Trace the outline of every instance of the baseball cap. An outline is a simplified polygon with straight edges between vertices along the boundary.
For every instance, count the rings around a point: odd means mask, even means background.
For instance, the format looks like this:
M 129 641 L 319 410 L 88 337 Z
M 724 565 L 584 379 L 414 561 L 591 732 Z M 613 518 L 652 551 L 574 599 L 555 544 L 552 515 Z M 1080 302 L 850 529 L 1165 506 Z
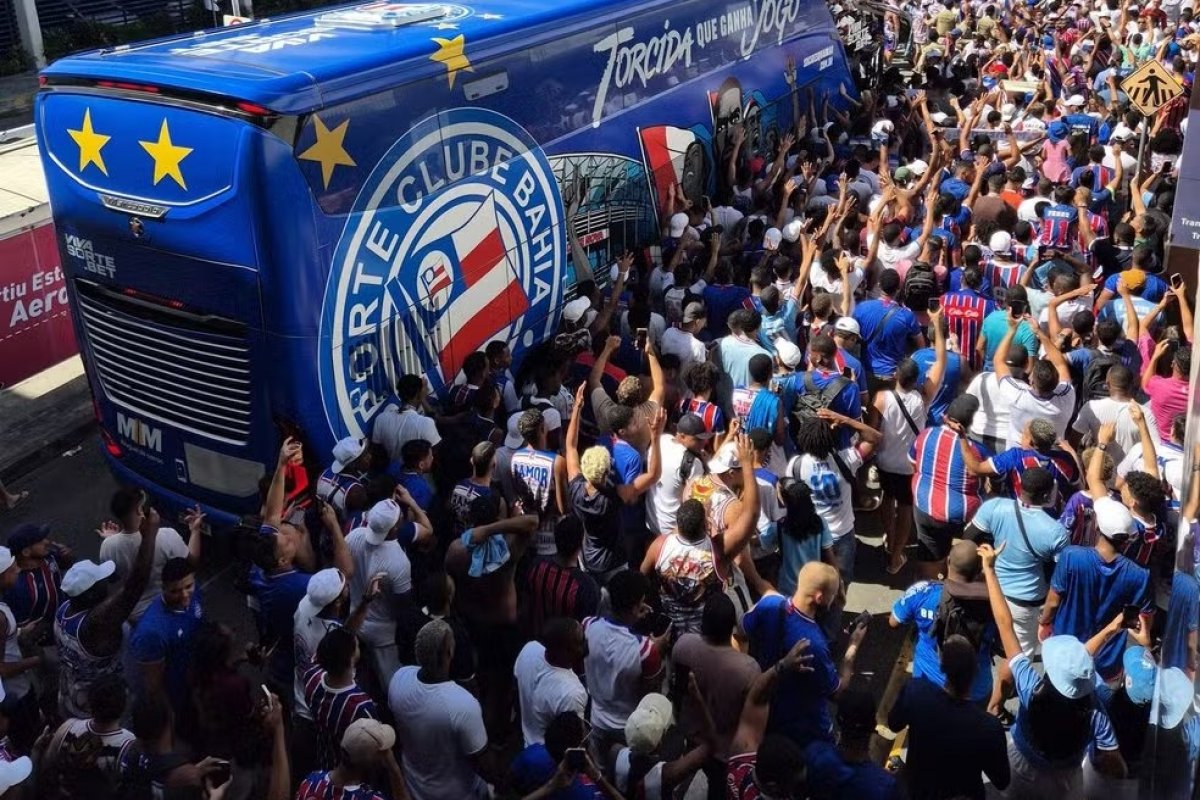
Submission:
M 591 300 L 585 297 L 578 297 L 565 305 L 562 312 L 563 318 L 568 322 L 574 324 L 580 321 L 591 307 Z
M 27 756 L 23 756 L 12 761 L 6 762 L 0 762 L 0 795 L 29 778 L 32 772 L 32 760 Z
M 50 531 L 49 526 L 28 523 L 17 526 L 10 532 L 6 543 L 8 548 L 14 553 L 19 554 L 22 550 L 48 538 Z
M 928 171 L 929 167 L 928 163 L 920 159 L 914 159 L 907 164 L 908 169 L 912 171 L 915 176 L 920 177 L 924 175 Z
M 1002 119 L 1006 121 L 1010 121 L 1017 115 L 1017 108 L 1015 104 L 1011 103 L 1004 103 L 1000 109 Z
M 803 358 L 803 354 L 799 347 L 791 341 L 783 337 L 779 337 L 774 342 L 776 352 L 781 362 L 788 367 L 794 369 L 799 366 Z
M 1167 730 L 1172 729 L 1179 725 L 1193 701 L 1193 683 L 1179 667 L 1163 669 L 1160 680 L 1159 709 L 1161 727 Z
M 1093 692 L 1095 670 L 1093 657 L 1088 653 L 1083 643 L 1073 636 L 1067 635 L 1056 635 L 1042 641 L 1043 662 L 1046 675 L 1055 689 L 1066 698 L 1073 699 L 1088 696 Z
M 791 242 L 797 242 L 803 230 L 803 223 L 798 219 L 794 219 L 785 225 L 781 231 L 782 239 Z
M 872 134 L 879 138 L 885 138 L 894 131 L 894 125 L 890 120 L 886 119 L 876 121 L 872 128 Z
M 676 238 L 682 237 L 689 223 L 689 218 L 687 214 L 683 212 L 677 212 L 670 218 L 669 225 L 669 233 L 671 237 Z
M 902 166 L 897 168 L 894 174 L 894 180 L 901 182 L 905 182 L 913 177 L 913 173 L 910 167 L 906 166 Z
M 517 412 L 509 416 L 504 445 L 511 449 L 518 449 L 524 444 L 524 438 L 519 431 L 519 422 L 524 412 Z
M 90 560 L 82 560 L 74 564 L 63 576 L 61 582 L 61 590 L 70 597 L 76 597 L 90 589 L 97 583 L 112 576 L 115 570 L 115 564 L 112 560 L 98 564 Z
M 733 442 L 729 442 L 721 447 L 712 458 L 709 463 L 710 472 L 714 474 L 721 474 L 729 472 L 740 467 L 740 462 L 737 456 L 737 452 Z
M 782 239 L 782 232 L 776 228 L 770 228 L 764 233 L 763 242 L 763 247 L 767 250 L 777 250 Z
M 391 749 L 395 743 L 395 732 L 392 726 L 371 718 L 360 718 L 351 723 L 346 729 L 341 739 L 341 747 L 354 763 L 363 764 L 368 763 L 380 753 Z
M 1110 140 L 1127 141 L 1133 138 L 1134 132 L 1131 128 L 1123 123 L 1120 123 L 1114 127 L 1110 134 Z
M 938 125 L 944 125 L 949 120 L 949 116 L 943 112 L 935 112 L 930 115 L 931 120 Z
M 682 320 L 685 323 L 689 323 L 707 318 L 707 313 L 703 303 L 697 302 L 691 302 L 684 308 Z
M 326 568 L 312 575 L 308 582 L 305 597 L 300 600 L 297 609 L 297 613 L 310 618 L 316 616 L 340 595 L 345 585 L 345 577 L 338 568 Z
M 1146 281 L 1146 273 L 1142 269 L 1136 268 L 1130 268 L 1120 273 L 1120 279 L 1130 291 L 1136 291 L 1142 288 Z
M 1134 533 L 1134 522 L 1130 511 L 1121 503 L 1111 498 L 1103 497 L 1094 501 L 1093 507 L 1095 519 L 1100 533 L 1108 539 L 1124 539 Z
M 388 535 L 398 522 L 401 516 L 401 510 L 399 504 L 394 500 L 389 498 L 375 504 L 367 513 L 366 537 L 372 544 L 380 545 L 386 540 Z
M 331 469 L 334 474 L 339 474 L 351 463 L 362 455 L 366 448 L 366 440 L 354 437 L 346 437 L 337 442 L 334 446 L 333 451 L 334 462 Z
M 632 753 L 647 754 L 657 749 L 666 731 L 674 722 L 671 700 L 659 693 L 649 693 L 642 698 L 637 707 L 628 717 L 625 727 L 626 741 Z
M 858 322 L 854 318 L 847 316 L 842 316 L 837 319 L 834 325 L 835 332 L 846 334 L 861 335 L 861 328 Z
M 1079 93 L 1071 96 L 1065 101 L 1064 105 L 1068 107 L 1083 107 L 1086 103 L 1085 99 Z
M 713 434 L 706 429 L 702 420 L 697 414 L 688 413 L 681 416 L 676 426 L 676 433 L 706 440 L 712 438 Z
M 1051 122 L 1047 129 L 1048 136 L 1051 142 L 1056 143 L 1067 137 L 1069 130 L 1068 126 L 1060 120 L 1056 120 Z
M 994 253 L 1010 253 L 1012 245 L 1012 236 L 1006 231 L 1000 230 L 994 232 L 989 239 L 989 249 Z
M 1123 656 L 1124 680 L 1127 695 L 1132 702 L 1139 705 L 1145 705 L 1152 699 L 1157 673 L 1156 663 L 1143 646 L 1133 646 L 1127 648 Z
M 15 558 L 11 550 L 7 547 L 0 546 L 0 573 L 4 572 L 15 563 Z

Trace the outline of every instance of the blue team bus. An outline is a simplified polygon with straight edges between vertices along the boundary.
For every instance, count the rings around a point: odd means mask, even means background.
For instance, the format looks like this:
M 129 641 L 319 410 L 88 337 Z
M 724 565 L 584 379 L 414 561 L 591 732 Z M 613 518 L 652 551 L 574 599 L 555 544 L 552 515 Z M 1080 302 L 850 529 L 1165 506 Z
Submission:
M 401 373 L 425 374 L 437 391 L 451 384 L 465 356 L 495 339 L 507 340 L 516 360 L 555 333 L 574 280 L 573 249 L 599 268 L 623 250 L 659 240 L 658 212 L 672 183 L 694 198 L 714 190 L 722 145 L 734 123 L 746 126 L 748 147 L 768 154 L 801 106 L 796 94 L 836 98 L 851 76 L 824 0 L 479 0 L 480 5 L 375 3 L 340 7 L 63 58 L 42 72 L 35 120 L 74 315 L 108 459 L 119 479 L 145 486 L 168 510 L 198 503 L 223 523 L 257 507 L 258 480 L 271 466 L 283 432 L 300 434 L 321 461 L 339 436 L 366 435 Z

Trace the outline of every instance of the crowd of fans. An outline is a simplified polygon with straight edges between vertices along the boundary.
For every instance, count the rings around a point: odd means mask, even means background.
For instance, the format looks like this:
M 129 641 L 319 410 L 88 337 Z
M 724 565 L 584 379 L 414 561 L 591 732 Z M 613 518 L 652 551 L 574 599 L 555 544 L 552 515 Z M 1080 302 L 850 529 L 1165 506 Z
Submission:
M 172 530 L 139 489 L 114 495 L 97 562 L 77 559 L 37 524 L 11 530 L 0 552 L 0 797 L 63 799 L 459 800 L 463 798 L 912 798 L 1109 796 L 1161 766 L 1141 758 L 1151 722 L 1178 740 L 1177 774 L 1200 750 L 1200 722 L 1192 704 L 1197 617 L 1164 638 L 1165 596 L 1190 592 L 1200 483 L 1183 450 L 1194 323 L 1185 286 L 1164 266 L 1187 96 L 1146 119 L 1130 106 L 1119 82 L 1148 59 L 1161 61 L 1189 90 L 1200 35 L 1190 7 L 1170 4 L 934 2 L 889 11 L 884 42 L 891 60 L 902 14 L 911 23 L 913 75 L 890 68 L 845 111 L 809 109 L 769 152 L 757 152 L 735 128 L 711 198 L 670 189 L 660 245 L 624 255 L 596 280 L 584 266 L 558 335 L 514 371 L 505 341 L 470 355 L 447 397 L 432 397 L 424 376 L 402 375 L 367 439 L 346 438 L 324 455 L 289 437 L 262 488 L 262 513 L 232 534 L 257 629 L 252 645 L 212 613 L 195 581 L 208 529 L 198 508 Z M 902 593 L 887 622 L 915 635 L 911 678 L 883 710 L 855 672 L 870 618 L 842 614 L 857 568 L 873 558 Z M 904 735 L 903 758 L 881 764 L 870 744 L 880 722 Z M 881 550 L 859 547 L 867 527 L 885 532 Z

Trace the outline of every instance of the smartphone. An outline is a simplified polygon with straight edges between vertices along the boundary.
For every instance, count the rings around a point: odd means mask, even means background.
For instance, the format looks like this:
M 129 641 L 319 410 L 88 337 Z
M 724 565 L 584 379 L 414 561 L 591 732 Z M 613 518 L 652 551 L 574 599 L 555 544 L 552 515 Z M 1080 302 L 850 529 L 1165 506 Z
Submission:
M 568 769 L 574 772 L 581 772 L 587 769 L 587 758 L 585 748 L 576 748 L 568 748 L 565 752 L 565 760 Z
M 265 705 L 267 710 L 271 710 L 273 706 L 273 700 L 271 692 L 265 684 L 261 684 L 260 686 L 264 699 Z
M 646 348 L 648 332 L 647 328 L 636 328 L 636 333 L 637 349 L 641 350 L 645 350 Z
M 865 609 L 857 616 L 846 630 L 847 633 L 853 632 L 857 628 L 861 626 L 864 627 L 870 624 L 871 618 L 871 613 Z
M 769 392 L 776 394 L 781 394 L 782 390 L 782 385 L 777 379 L 772 379 L 769 383 Z
M 1122 628 L 1129 629 L 1134 629 L 1138 628 L 1141 611 L 1140 607 L 1136 605 L 1124 605 L 1122 613 Z
M 851 380 L 855 380 L 854 372 L 851 368 L 847 366 L 842 369 L 842 376 L 847 379 Z
M 1184 285 L 1184 277 L 1178 273 L 1173 273 L 1169 279 L 1170 286 L 1175 289 L 1180 288 Z
M 934 297 L 928 300 L 927 307 L 928 311 L 933 312 L 939 311 L 940 307 L 940 298 Z
M 231 764 L 227 761 L 223 761 L 215 766 L 210 773 L 211 777 L 211 784 L 213 788 L 221 787 L 231 779 Z
M 1016 319 L 1020 319 L 1024 317 L 1028 310 L 1027 303 L 1024 301 L 1014 300 L 1009 302 L 1009 308 L 1012 318 Z
M 642 618 L 638 623 L 637 627 L 652 636 L 662 636 L 670 628 L 671 622 L 670 618 L 664 613 L 651 611 Z

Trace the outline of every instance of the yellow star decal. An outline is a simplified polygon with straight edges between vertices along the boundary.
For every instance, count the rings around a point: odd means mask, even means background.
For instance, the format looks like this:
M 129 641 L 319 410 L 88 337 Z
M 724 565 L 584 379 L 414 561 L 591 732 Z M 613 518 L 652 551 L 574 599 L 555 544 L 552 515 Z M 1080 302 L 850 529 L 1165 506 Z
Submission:
M 169 176 L 183 189 L 187 189 L 180 167 L 181 161 L 192 152 L 192 148 L 178 146 L 172 143 L 166 119 L 164 119 L 161 126 L 158 141 L 138 141 L 154 161 L 153 185 L 157 185 L 163 178 Z
M 104 175 L 108 175 L 101 153 L 102 149 L 111 137 L 97 133 L 93 130 L 90 115 L 90 109 L 85 109 L 85 114 L 80 130 L 68 129 L 68 133 L 79 147 L 79 170 L 81 174 L 89 164 L 95 164 Z
M 439 46 L 437 51 L 429 59 L 441 63 L 446 67 L 449 87 L 453 88 L 457 71 L 464 71 L 473 72 L 473 68 L 464 52 L 465 42 L 465 36 L 461 34 L 451 39 L 446 39 L 435 37 L 431 40 Z
M 354 167 L 356 163 L 347 153 L 344 146 L 344 139 L 348 129 L 349 119 L 344 121 L 332 130 L 328 129 L 318 115 L 313 117 L 316 142 L 297 157 L 301 159 L 320 162 L 324 188 L 328 189 L 335 167 L 341 165 Z

